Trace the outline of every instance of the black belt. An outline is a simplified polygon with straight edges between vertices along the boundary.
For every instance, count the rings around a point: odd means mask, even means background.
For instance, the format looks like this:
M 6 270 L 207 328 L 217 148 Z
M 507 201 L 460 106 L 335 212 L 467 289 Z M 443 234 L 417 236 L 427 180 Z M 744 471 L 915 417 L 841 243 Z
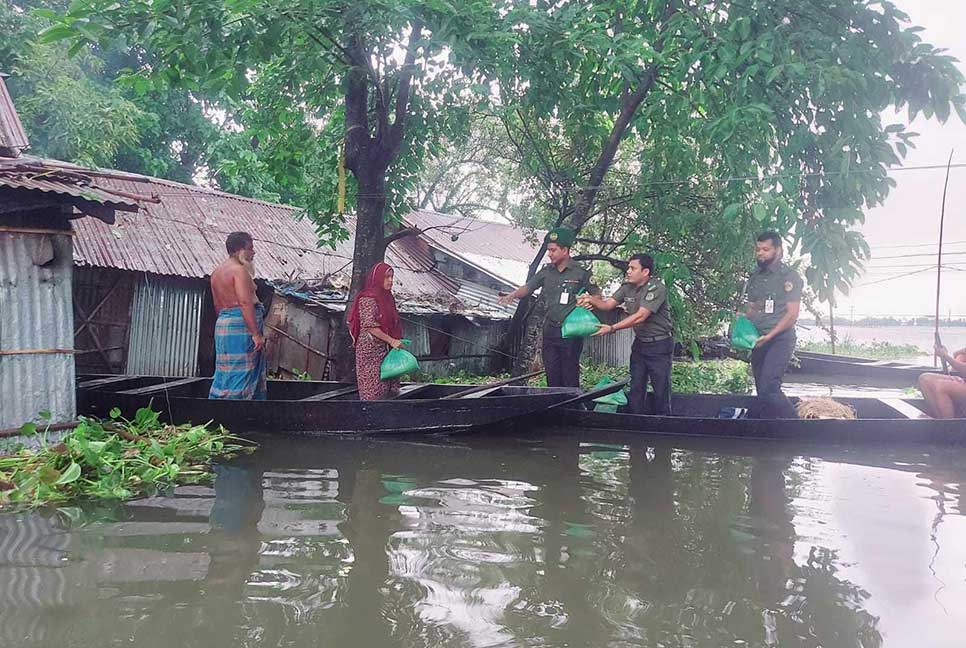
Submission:
M 668 339 L 672 337 L 669 333 L 664 335 L 647 337 L 635 337 L 636 341 L 647 343 L 661 341 Z

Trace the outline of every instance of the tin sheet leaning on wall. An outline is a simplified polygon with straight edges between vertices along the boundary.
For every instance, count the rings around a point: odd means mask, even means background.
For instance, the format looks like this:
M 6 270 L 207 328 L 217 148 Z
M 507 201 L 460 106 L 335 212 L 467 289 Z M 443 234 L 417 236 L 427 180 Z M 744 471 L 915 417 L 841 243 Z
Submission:
M 135 290 L 129 342 L 127 372 L 132 375 L 195 376 L 197 371 L 200 324 L 204 294 L 204 288 L 189 280 L 145 275 Z
M 31 420 L 35 420 L 40 412 L 50 412 L 52 423 L 70 422 L 75 416 L 73 337 L 73 320 L 71 291 L 72 253 L 69 232 L 63 235 L 14 232 L 0 232 L 0 352 L 0 396 L 0 429 L 16 428 Z

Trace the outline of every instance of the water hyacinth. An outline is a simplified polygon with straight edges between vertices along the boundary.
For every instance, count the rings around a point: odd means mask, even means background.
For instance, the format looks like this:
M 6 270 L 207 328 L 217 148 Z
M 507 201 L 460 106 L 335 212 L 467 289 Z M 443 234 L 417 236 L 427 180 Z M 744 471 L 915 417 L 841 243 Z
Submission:
M 111 412 L 111 420 L 104 421 L 83 417 L 75 428 L 55 444 L 43 442 L 35 449 L 20 447 L 13 452 L 0 456 L 0 507 L 33 507 L 80 498 L 125 499 L 179 485 L 206 482 L 212 480 L 211 462 L 216 459 L 228 459 L 240 453 L 254 451 L 253 444 L 230 434 L 222 426 L 204 425 L 171 425 L 160 422 L 158 413 L 147 407 L 137 411 L 133 420 L 124 419 L 116 409 Z

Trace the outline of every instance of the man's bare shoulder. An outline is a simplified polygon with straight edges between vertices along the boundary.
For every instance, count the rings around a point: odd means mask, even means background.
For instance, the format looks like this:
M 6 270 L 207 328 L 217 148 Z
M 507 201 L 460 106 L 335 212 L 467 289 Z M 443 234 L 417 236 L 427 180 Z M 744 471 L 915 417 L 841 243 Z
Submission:
M 212 279 L 223 279 L 233 278 L 241 274 L 247 274 L 244 267 L 240 264 L 231 259 L 223 262 L 213 270 L 211 275 Z

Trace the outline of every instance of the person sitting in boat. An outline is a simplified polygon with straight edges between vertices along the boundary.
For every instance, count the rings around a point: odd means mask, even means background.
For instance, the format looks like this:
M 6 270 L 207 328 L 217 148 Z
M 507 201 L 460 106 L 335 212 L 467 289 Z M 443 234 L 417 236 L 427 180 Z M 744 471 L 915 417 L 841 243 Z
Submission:
M 262 351 L 265 343 L 264 330 L 264 306 L 258 302 L 254 280 L 254 250 L 252 237 L 246 232 L 233 232 L 227 236 L 226 247 L 229 257 L 212 272 L 210 280 L 215 309 L 218 314 L 215 327 L 215 371 L 208 398 L 217 399 L 260 400 L 266 399 L 266 363 Z
M 765 231 L 756 238 L 755 253 L 758 269 L 749 276 L 745 289 L 746 301 L 745 315 L 755 326 L 760 334 L 751 353 L 751 362 L 756 388 L 757 402 L 751 414 L 757 418 L 797 418 L 796 410 L 782 390 L 783 377 L 796 345 L 795 325 L 799 315 L 803 281 L 797 271 L 782 262 L 783 252 L 781 235 L 774 231 Z
M 380 378 L 381 364 L 389 349 L 402 347 L 402 325 L 392 290 L 394 270 L 385 262 L 375 264 L 367 275 L 365 287 L 355 298 L 350 307 L 348 318 L 348 324 L 355 351 L 358 392 L 361 400 L 382 400 L 399 392 L 399 379 L 384 381 Z
M 674 344 L 670 311 L 667 298 L 667 288 L 660 278 L 653 276 L 654 259 L 648 254 L 635 254 L 629 258 L 626 274 L 626 281 L 611 297 L 604 299 L 596 295 L 581 295 L 578 299 L 579 305 L 609 312 L 622 304 L 628 315 L 615 324 L 601 324 L 595 336 L 606 335 L 622 329 L 634 328 L 634 338 L 630 358 L 631 387 L 628 404 L 631 412 L 639 414 L 671 415 L 671 373 Z M 647 385 L 649 377 L 654 391 L 652 412 L 648 412 L 646 405 Z
M 953 355 L 949 353 L 945 346 L 937 344 L 935 349 L 936 354 L 948 364 L 952 374 L 928 373 L 921 374 L 918 380 L 919 388 L 934 417 L 943 419 L 956 418 L 958 412 L 963 413 L 966 408 L 966 356 L 966 348 L 956 351 Z

